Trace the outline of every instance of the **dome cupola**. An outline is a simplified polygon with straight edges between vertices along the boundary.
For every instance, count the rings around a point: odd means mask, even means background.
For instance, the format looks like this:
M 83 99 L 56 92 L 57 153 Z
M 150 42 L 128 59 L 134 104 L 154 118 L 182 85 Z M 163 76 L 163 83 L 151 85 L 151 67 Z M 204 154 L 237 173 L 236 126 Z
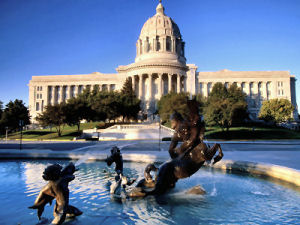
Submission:
M 176 23 L 169 17 L 165 15 L 165 10 L 160 0 L 160 2 L 156 8 L 156 14 L 152 17 L 147 20 L 143 26 L 138 40 L 137 41 L 136 46 L 137 50 L 135 62 L 139 62 L 158 61 L 179 62 L 185 65 L 186 61 L 184 54 L 184 43 L 179 29 Z

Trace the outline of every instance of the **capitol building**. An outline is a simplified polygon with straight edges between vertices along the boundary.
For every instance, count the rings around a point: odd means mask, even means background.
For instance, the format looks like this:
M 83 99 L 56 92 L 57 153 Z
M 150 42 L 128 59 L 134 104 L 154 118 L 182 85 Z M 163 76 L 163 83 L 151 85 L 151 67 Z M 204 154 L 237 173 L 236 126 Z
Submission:
M 29 83 L 29 109 L 32 120 L 40 113 L 44 110 L 45 106 L 67 101 L 68 99 L 76 96 L 86 89 L 92 90 L 96 88 L 109 91 L 120 90 L 127 78 L 131 79 L 133 87 L 137 97 L 142 100 L 142 110 L 149 115 L 153 113 L 156 109 L 156 103 L 162 96 L 170 92 L 188 92 L 191 94 L 201 94 L 207 97 L 216 82 L 220 82 L 228 86 L 234 83 L 244 91 L 247 95 L 248 107 L 251 119 L 257 118 L 259 110 L 263 101 L 275 98 L 284 98 L 290 100 L 295 107 L 294 115 L 295 119 L 298 115 L 296 103 L 295 76 L 290 74 L 289 71 L 232 71 L 225 69 L 214 72 L 199 72 L 202 69 L 193 64 L 187 64 L 186 60 L 185 43 L 183 39 L 178 26 L 172 19 L 165 14 L 165 10 L 161 2 L 157 6 L 155 15 L 148 19 L 143 26 L 136 44 L 136 57 L 134 63 L 116 68 L 117 73 L 111 74 L 106 74 L 95 72 L 90 74 L 70 75 L 33 76 Z

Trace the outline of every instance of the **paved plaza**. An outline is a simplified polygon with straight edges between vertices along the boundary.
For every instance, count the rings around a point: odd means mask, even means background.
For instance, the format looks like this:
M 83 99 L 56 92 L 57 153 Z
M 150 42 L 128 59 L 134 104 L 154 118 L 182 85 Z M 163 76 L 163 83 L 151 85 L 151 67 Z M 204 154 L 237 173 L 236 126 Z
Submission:
M 14 151 L 20 151 L 27 152 L 28 150 L 32 150 L 36 152 L 47 151 L 56 152 L 63 152 L 67 151 L 71 153 L 78 154 L 108 153 L 108 152 L 112 146 L 118 146 L 124 154 L 130 153 L 139 154 L 159 155 L 165 158 L 168 157 L 168 149 L 170 142 L 159 142 L 156 140 L 151 141 L 145 140 L 134 141 L 130 140 L 131 141 L 110 141 L 70 142 L 72 141 L 66 142 L 22 142 L 22 150 L 18 150 L 20 145 L 18 141 L 0 142 L 0 152 Z M 290 140 L 288 141 L 218 141 L 221 145 L 224 151 L 224 160 L 244 161 L 253 162 L 272 164 L 289 167 L 295 169 L 300 170 L 300 141 L 294 140 Z M 215 141 L 207 141 L 208 144 L 212 145 Z

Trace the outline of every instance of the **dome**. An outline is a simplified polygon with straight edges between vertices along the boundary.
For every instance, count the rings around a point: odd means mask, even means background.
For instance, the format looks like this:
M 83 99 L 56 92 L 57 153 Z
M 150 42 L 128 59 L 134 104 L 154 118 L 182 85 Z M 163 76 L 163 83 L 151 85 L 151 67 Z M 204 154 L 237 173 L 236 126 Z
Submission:
M 140 39 L 151 36 L 156 35 L 163 35 L 176 36 L 177 38 L 181 38 L 180 30 L 179 29 L 177 25 L 170 17 L 166 16 L 164 12 L 164 8 L 160 2 L 156 9 L 156 14 L 152 17 L 147 20 L 143 26 L 143 27 L 140 34 Z
M 147 20 L 144 24 L 141 31 L 139 38 L 137 42 L 137 51 L 136 62 L 142 61 L 157 60 L 157 59 L 169 61 L 178 61 L 181 63 L 185 64 L 186 61 L 184 55 L 184 44 L 179 28 L 175 22 L 169 17 L 165 15 L 165 10 L 160 0 L 160 2 L 156 8 L 156 14 Z

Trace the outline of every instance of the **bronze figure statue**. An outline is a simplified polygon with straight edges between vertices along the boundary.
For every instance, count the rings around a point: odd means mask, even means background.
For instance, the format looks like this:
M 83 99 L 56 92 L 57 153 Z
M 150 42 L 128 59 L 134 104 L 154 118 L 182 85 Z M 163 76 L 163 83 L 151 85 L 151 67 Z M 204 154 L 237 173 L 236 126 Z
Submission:
M 144 179 L 140 180 L 136 186 L 137 187 L 150 188 L 154 188 L 157 180 L 157 176 L 158 168 L 152 163 L 151 163 L 147 165 L 144 171 Z M 155 178 L 152 177 L 151 172 L 151 171 L 155 172 Z
M 56 199 L 56 204 L 55 204 L 53 213 L 54 217 L 52 224 L 62 224 L 65 220 L 66 217 L 73 217 L 81 215 L 83 213 L 79 209 L 69 204 L 69 190 L 68 185 L 71 181 L 75 179 L 74 172 L 76 171 L 75 167 L 73 163 L 69 163 L 62 171 L 62 167 L 58 164 L 54 164 L 47 167 L 44 171 L 42 176 L 44 180 L 49 181 L 42 189 L 36 199 L 34 205 L 29 207 L 29 208 L 38 210 L 37 213 L 40 221 L 44 208 L 47 203 L 51 204 L 54 198 Z
M 131 197 L 137 196 L 153 194 L 155 195 L 159 195 L 163 194 L 170 189 L 173 188 L 178 180 L 189 177 L 198 171 L 205 162 L 206 161 L 210 161 L 219 149 L 219 154 L 214 159 L 213 164 L 221 160 L 223 156 L 223 154 L 220 144 L 215 144 L 212 148 L 208 147 L 203 141 L 205 129 L 204 123 L 200 117 L 198 107 L 196 100 L 188 100 L 189 118 L 185 119 L 180 115 L 182 114 L 176 112 L 171 115 L 171 126 L 175 131 L 174 135 L 173 135 L 169 149 L 171 160 L 166 162 L 160 166 L 154 189 L 148 192 L 145 188 L 140 189 L 142 193 L 135 192 L 130 194 Z M 179 141 L 183 142 L 178 148 L 177 146 Z
M 114 146 L 111 150 L 111 155 L 106 158 L 105 162 L 106 162 L 109 167 L 110 165 L 111 167 L 112 163 L 115 163 L 115 170 L 119 176 L 119 174 L 123 174 L 123 160 L 122 155 L 119 148 L 116 146 Z
M 115 194 L 117 195 L 121 193 L 121 189 L 126 187 L 126 185 L 130 186 L 131 185 L 135 182 L 136 179 L 129 180 L 123 173 L 123 160 L 122 155 L 120 149 L 116 146 L 114 146 L 111 150 L 111 155 L 106 158 L 105 162 L 106 162 L 108 166 L 111 166 L 113 162 L 114 164 L 115 162 L 115 170 L 117 174 L 114 181 L 110 186 L 110 192 L 111 194 Z

